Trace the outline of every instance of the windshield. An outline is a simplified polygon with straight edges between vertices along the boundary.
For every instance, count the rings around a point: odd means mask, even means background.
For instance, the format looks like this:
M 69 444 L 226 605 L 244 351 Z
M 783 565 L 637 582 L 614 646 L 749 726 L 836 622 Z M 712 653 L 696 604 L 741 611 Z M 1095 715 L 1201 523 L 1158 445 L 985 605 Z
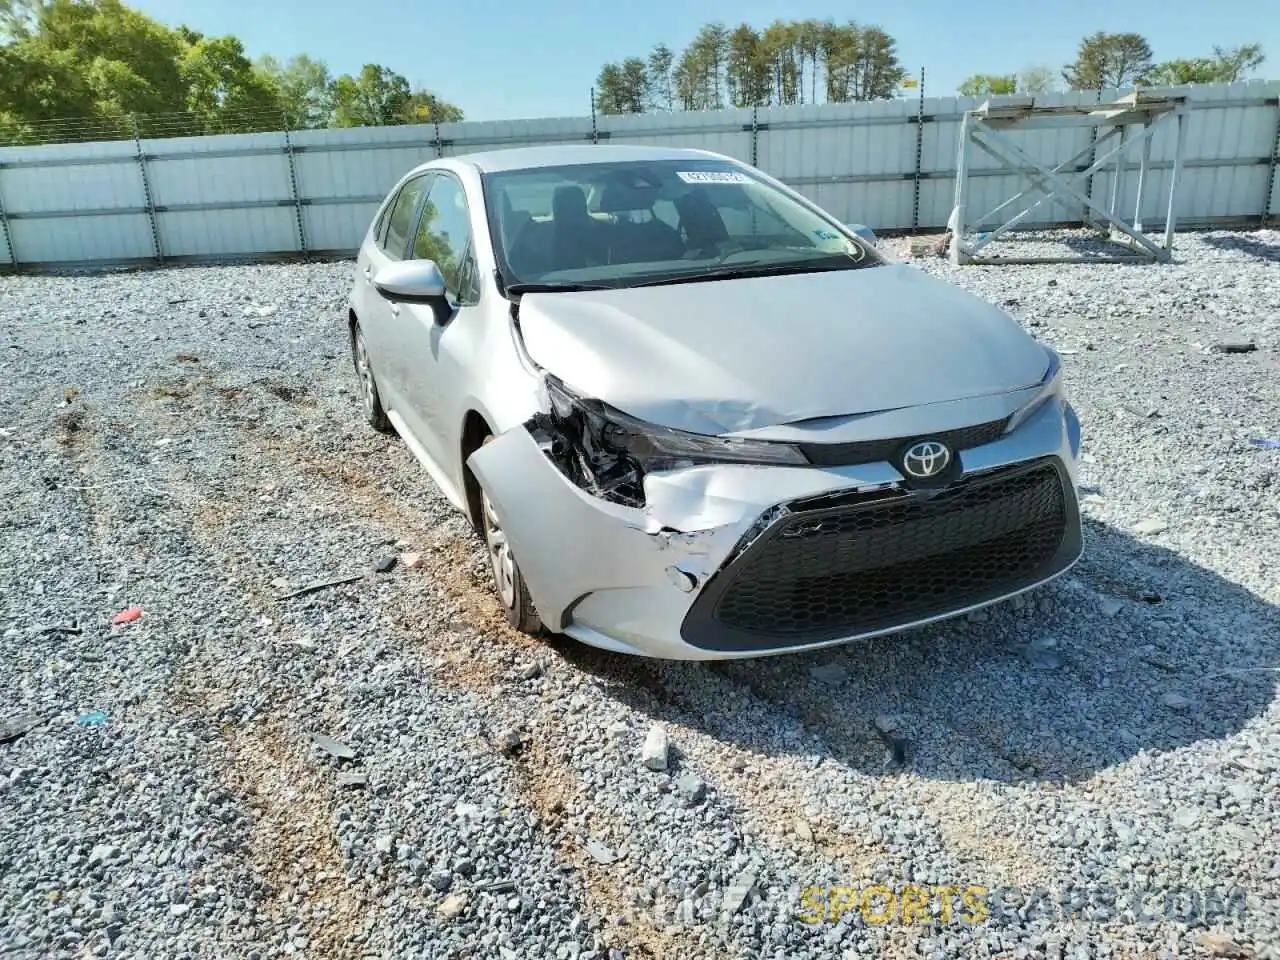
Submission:
M 883 264 L 883 258 L 856 237 L 740 166 L 717 160 L 687 159 L 584 164 L 496 172 L 483 176 L 491 232 L 505 286 L 610 288 L 748 275 L 847 269 Z

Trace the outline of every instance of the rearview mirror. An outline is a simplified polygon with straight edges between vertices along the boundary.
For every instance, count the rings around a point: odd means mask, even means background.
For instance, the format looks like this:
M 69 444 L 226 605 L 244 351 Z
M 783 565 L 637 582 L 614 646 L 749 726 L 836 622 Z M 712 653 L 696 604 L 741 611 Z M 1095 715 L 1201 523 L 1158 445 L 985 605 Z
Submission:
M 846 223 L 845 228 L 873 247 L 878 246 L 878 239 L 875 233 L 870 228 L 863 224 L 855 223 Z
M 380 269 L 373 279 L 373 284 L 380 294 L 389 300 L 426 303 L 441 300 L 445 297 L 446 281 L 436 263 L 428 259 L 418 259 L 391 263 Z

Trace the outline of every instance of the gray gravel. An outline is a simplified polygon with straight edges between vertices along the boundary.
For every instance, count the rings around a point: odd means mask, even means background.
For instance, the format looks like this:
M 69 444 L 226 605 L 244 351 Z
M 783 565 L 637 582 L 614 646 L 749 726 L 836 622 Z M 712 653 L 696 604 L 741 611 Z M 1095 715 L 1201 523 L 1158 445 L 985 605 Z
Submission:
M 17 957 L 396 957 L 602 958 L 927 956 L 1280 955 L 1280 453 L 1251 443 L 1280 436 L 1280 233 L 1184 235 L 1177 265 L 954 268 L 933 259 L 919 264 L 1001 303 L 1064 354 L 1067 382 L 1085 423 L 1087 556 L 1068 577 L 1021 600 L 960 621 L 819 655 L 712 666 L 641 661 L 511 635 L 496 616 L 480 547 L 399 442 L 371 433 L 358 416 L 341 318 L 351 264 L 245 266 L 54 278 L 0 277 L 0 527 L 0 954 Z M 935 890 L 920 910 L 902 908 L 923 886 L 987 887 L 985 923 Z M 842 913 L 872 883 L 896 891 L 892 922 L 875 924 L 884 896 Z M 806 923 L 816 889 L 835 888 L 837 922 Z M 280 596 L 340 576 L 356 580 L 282 601 Z M 1213 343 L 1254 341 L 1253 353 L 1208 353 Z M 116 626 L 111 618 L 135 604 L 143 616 Z

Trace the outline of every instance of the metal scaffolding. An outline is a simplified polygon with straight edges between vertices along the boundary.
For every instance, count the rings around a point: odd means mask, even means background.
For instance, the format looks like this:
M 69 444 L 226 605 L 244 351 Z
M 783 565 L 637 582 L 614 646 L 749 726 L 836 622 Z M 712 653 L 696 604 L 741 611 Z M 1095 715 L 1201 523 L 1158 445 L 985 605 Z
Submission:
M 959 140 L 954 209 L 950 221 L 950 259 L 955 264 L 1077 262 L 1086 258 L 1075 256 L 1033 257 L 980 257 L 978 252 L 1025 220 L 1035 209 L 1054 199 L 1079 205 L 1084 220 L 1118 248 L 1114 255 L 1087 257 L 1092 262 L 1167 262 L 1171 259 L 1176 221 L 1176 194 L 1187 134 L 1189 106 L 1186 97 L 1153 97 L 1138 91 L 1112 103 L 1071 106 L 1036 107 L 1032 97 L 1004 97 L 998 105 L 989 101 L 964 115 Z M 1176 125 L 1175 146 L 1168 186 L 1163 243 L 1157 242 L 1143 233 L 1142 212 L 1150 174 L 1152 137 L 1164 126 Z M 974 145 L 999 162 L 1006 173 L 1022 176 L 1029 185 L 979 218 L 970 217 L 968 207 L 970 154 Z M 1092 127 L 1097 138 L 1069 159 L 1050 167 L 1033 159 L 1004 132 L 1050 127 Z M 1139 150 L 1134 213 L 1131 225 L 1117 212 L 1121 180 L 1133 151 Z M 1089 187 L 1079 188 L 1077 182 L 1086 183 L 1109 164 L 1113 167 L 1106 209 L 1091 197 Z M 1036 194 L 1042 195 L 1011 216 L 1006 216 L 989 230 L 982 229 L 1019 201 L 1029 200 Z

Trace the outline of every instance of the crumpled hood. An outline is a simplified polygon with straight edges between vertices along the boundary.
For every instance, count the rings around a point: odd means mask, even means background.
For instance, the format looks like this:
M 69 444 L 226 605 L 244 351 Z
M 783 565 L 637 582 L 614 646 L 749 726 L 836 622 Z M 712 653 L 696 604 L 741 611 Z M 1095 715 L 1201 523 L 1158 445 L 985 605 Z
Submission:
M 858 270 L 691 283 L 632 289 L 524 295 L 520 309 L 520 326 L 529 356 L 576 391 L 650 423 L 706 434 L 743 432 L 812 418 L 851 415 L 1012 391 L 1037 384 L 1047 370 L 1047 354 L 1014 320 L 988 302 L 908 265 L 895 264 Z

